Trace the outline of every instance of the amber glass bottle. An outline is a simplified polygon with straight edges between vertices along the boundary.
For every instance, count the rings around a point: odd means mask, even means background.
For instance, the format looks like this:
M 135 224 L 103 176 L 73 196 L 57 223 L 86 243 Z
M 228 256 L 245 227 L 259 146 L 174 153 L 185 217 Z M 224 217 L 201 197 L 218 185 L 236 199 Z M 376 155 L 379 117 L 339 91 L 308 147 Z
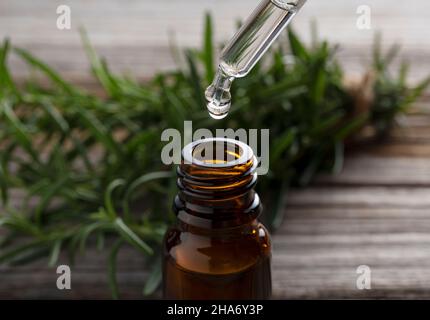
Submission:
M 257 161 L 250 147 L 245 144 L 235 140 L 220 138 L 198 140 L 186 146 L 182 153 L 182 162 L 178 169 L 178 183 L 179 192 L 174 201 L 174 210 L 177 216 L 177 223 L 167 231 L 164 242 L 163 279 L 163 296 L 168 299 L 269 299 L 271 294 L 271 273 L 270 269 L 271 247 L 268 231 L 257 219 L 261 211 L 260 199 L 253 189 L 257 180 L 256 168 Z

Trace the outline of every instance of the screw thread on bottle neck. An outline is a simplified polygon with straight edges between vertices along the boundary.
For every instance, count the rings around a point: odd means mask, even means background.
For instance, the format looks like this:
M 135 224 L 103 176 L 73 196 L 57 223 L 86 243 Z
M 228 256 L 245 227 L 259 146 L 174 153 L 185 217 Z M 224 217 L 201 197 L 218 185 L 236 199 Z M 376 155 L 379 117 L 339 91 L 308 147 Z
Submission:
M 256 170 L 258 163 L 250 147 L 239 141 L 221 138 L 212 138 L 197 141 L 185 147 L 182 154 L 182 162 L 178 169 L 178 183 L 179 192 L 174 206 L 179 219 L 198 226 L 223 227 L 244 224 L 257 217 L 260 211 L 260 200 L 253 189 L 257 180 Z

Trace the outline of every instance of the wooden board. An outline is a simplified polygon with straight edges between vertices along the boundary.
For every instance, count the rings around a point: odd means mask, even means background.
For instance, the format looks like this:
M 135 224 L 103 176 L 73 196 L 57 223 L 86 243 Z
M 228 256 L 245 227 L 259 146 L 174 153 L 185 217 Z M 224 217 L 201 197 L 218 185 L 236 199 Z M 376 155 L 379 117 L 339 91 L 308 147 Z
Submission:
M 408 118 L 408 126 L 394 131 L 391 138 L 383 144 L 370 145 L 350 153 L 346 160 L 345 169 L 337 176 L 322 175 L 307 189 L 290 191 L 286 202 L 284 223 L 273 236 L 273 281 L 274 297 L 283 299 L 316 298 L 430 298 L 430 162 L 426 153 L 421 151 L 430 148 L 426 133 L 430 128 L 425 126 L 430 116 L 421 115 Z M 106 256 L 91 248 L 72 269 L 72 291 L 60 291 L 56 289 L 56 274 L 54 268 L 49 268 L 42 262 L 27 266 L 10 268 L 0 267 L 0 298 L 109 298 L 106 271 Z M 120 255 L 118 277 L 122 298 L 143 298 L 141 291 L 147 274 L 143 259 L 131 249 L 125 249 Z M 359 265 L 368 265 L 372 271 L 372 290 L 358 290 L 356 286 L 356 270 Z M 396 145 L 402 152 L 385 152 Z
M 285 219 L 277 233 L 273 235 L 273 279 L 274 297 L 286 299 L 307 298 L 430 298 L 430 116 L 419 113 L 405 118 L 403 128 L 396 130 L 389 139 L 382 144 L 362 145 L 348 153 L 343 172 L 336 176 L 320 175 L 310 188 L 290 191 L 286 200 Z M 235 18 L 245 17 L 258 1 L 237 0 L 233 1 L 222 0 L 156 1 L 145 0 L 65 1 L 26 1 L 1 0 L 0 5 L 0 37 L 10 36 L 14 44 L 27 48 L 50 63 L 69 79 L 81 83 L 92 83 L 88 78 L 88 64 L 81 47 L 77 27 L 82 24 L 86 27 L 94 45 L 118 71 L 132 70 L 135 77 L 144 78 L 159 70 L 172 68 L 173 64 L 168 47 L 168 30 L 174 31 L 179 46 L 196 46 L 200 43 L 202 15 L 206 9 L 214 12 L 218 39 L 226 39 L 233 33 Z M 309 1 L 295 23 L 296 29 L 309 40 L 308 25 L 311 18 L 317 18 L 322 36 L 342 44 L 341 58 L 351 72 L 358 71 L 366 60 L 375 30 L 382 30 L 388 43 L 395 41 L 403 42 L 404 56 L 414 61 L 413 78 L 420 77 L 430 71 L 430 39 L 428 26 L 429 1 L 415 0 L 413 6 L 408 3 L 395 3 L 387 0 L 372 2 L 373 26 L 371 31 L 358 30 L 355 26 L 357 7 L 362 1 L 336 1 Z M 106 270 L 106 256 L 91 249 L 72 268 L 72 291 L 59 291 L 56 287 L 56 273 L 43 262 L 21 267 L 0 267 L 0 298 L 110 298 Z M 146 275 L 143 258 L 129 248 L 120 253 L 118 272 L 119 287 L 123 298 L 142 298 L 142 289 Z M 72 31 L 58 31 L 55 26 L 55 9 L 58 4 L 69 4 L 72 9 Z M 358 290 L 356 286 L 356 268 L 364 263 L 372 269 L 372 290 Z M 23 77 L 27 69 L 14 57 L 10 62 L 16 76 Z M 428 100 L 421 103 L 421 110 L 429 110 Z
M 171 68 L 175 65 L 171 56 L 170 43 L 175 43 L 180 47 L 200 47 L 202 40 L 204 12 L 212 12 L 214 19 L 216 42 L 227 41 L 236 31 L 236 21 L 245 19 L 260 0 L 190 0 L 182 1 L 160 0 L 105 0 L 101 1 L 75 0 L 45 0 L 41 1 L 19 0 L 1 0 L 0 5 L 0 38 L 10 37 L 13 44 L 30 50 L 37 56 L 47 61 L 67 78 L 78 82 L 89 77 L 88 61 L 83 51 L 78 28 L 84 26 L 98 52 L 105 57 L 115 71 L 128 72 L 139 78 L 149 78 L 154 72 Z M 320 37 L 340 44 L 339 57 L 348 67 L 348 73 L 359 73 L 370 59 L 371 48 L 376 32 L 382 32 L 385 47 L 398 42 L 402 45 L 403 58 L 413 62 L 412 77 L 417 78 L 427 75 L 430 65 L 430 32 L 428 26 L 428 13 L 430 9 L 430 2 L 423 0 L 393 4 L 391 0 L 382 0 L 365 3 L 359 0 L 308 1 L 293 22 L 295 28 L 306 41 L 310 41 L 310 21 L 317 21 Z M 56 10 L 58 5 L 69 5 L 71 9 L 71 30 L 59 30 L 56 26 L 57 17 Z M 371 10 L 371 30 L 364 30 L 357 28 L 357 8 L 366 3 Z M 14 57 L 11 61 L 15 75 L 19 77 L 27 74 L 25 66 Z

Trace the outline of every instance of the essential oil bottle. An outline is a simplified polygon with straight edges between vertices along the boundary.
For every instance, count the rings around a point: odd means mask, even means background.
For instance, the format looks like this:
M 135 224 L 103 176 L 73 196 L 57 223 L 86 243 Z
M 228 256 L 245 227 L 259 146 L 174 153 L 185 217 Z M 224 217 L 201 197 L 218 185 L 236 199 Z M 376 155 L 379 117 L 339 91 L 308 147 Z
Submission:
M 271 246 L 270 237 L 267 230 L 257 219 L 262 209 L 259 197 L 254 190 L 257 179 L 256 170 L 258 163 L 250 147 L 239 141 L 222 138 L 213 138 L 196 141 L 186 146 L 182 153 L 182 161 L 177 170 L 178 176 L 177 184 L 179 189 L 173 205 L 178 222 L 167 231 L 164 241 L 163 278 L 163 294 L 166 299 L 268 299 L 271 295 Z

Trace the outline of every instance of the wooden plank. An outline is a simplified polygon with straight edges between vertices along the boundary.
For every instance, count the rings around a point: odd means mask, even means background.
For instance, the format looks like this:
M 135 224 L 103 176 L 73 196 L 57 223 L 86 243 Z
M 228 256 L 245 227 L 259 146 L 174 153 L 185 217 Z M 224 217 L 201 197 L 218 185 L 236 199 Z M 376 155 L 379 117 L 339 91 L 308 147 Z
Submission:
M 366 237 L 364 236 L 383 233 L 390 234 L 407 234 L 411 235 L 430 232 L 430 218 L 416 219 L 397 219 L 393 220 L 381 219 L 360 219 L 358 218 L 345 220 L 341 219 L 335 220 L 313 219 L 293 220 L 286 220 L 287 222 L 279 229 L 279 233 L 291 235 L 307 235 L 312 236 L 317 234 L 321 234 L 345 236 L 349 235 Z
M 273 263 L 273 274 L 274 296 L 278 298 L 338 298 L 383 297 L 387 298 L 400 297 L 410 294 L 414 297 L 424 297 L 429 294 L 428 284 L 430 280 L 428 252 L 430 247 L 427 238 L 415 239 L 422 242 L 421 246 L 416 246 L 413 252 L 407 247 L 414 244 L 397 240 L 405 245 L 392 244 L 384 246 L 384 241 L 377 241 L 378 245 L 367 243 L 356 245 L 347 244 L 335 246 L 329 241 L 321 245 L 320 239 L 315 238 L 320 246 L 306 245 L 297 236 L 291 236 L 286 247 L 279 246 L 283 243 L 279 236 L 274 236 L 275 244 Z M 0 289 L 0 297 L 25 298 L 43 297 L 56 298 L 109 298 L 105 269 L 101 266 L 89 268 L 86 263 L 84 268 L 77 266 L 72 268 L 73 289 L 69 292 L 57 290 L 55 286 L 56 276 L 54 268 L 38 267 L 40 268 L 28 267 L 12 268 L 7 271 L 7 282 L 3 279 Z M 127 255 L 127 264 L 120 262 L 118 277 L 123 298 L 141 298 L 141 291 L 146 275 L 143 268 L 139 269 L 128 267 L 140 259 L 129 249 Z M 366 264 L 372 267 L 373 289 L 368 292 L 355 289 L 356 269 L 359 264 Z M 301 238 L 307 243 L 314 235 Z M 335 235 L 331 239 L 336 243 Z M 399 257 L 399 251 L 405 253 Z
M 384 143 L 379 144 L 377 147 L 371 146 L 361 145 L 362 152 L 365 153 L 383 157 L 387 158 L 390 157 L 408 157 L 413 158 L 417 157 L 426 158 L 430 157 L 430 144 L 414 143 L 411 142 L 409 143 L 392 141 L 392 142 L 386 144 Z
M 415 158 L 401 157 L 388 157 L 363 155 L 361 156 L 350 156 L 345 159 L 345 165 L 341 173 L 336 175 L 323 174 L 316 179 L 315 184 L 328 185 L 373 185 L 386 186 L 390 185 L 407 186 L 426 186 L 430 187 L 430 162 L 428 158 L 420 157 Z
M 403 297 L 413 291 L 413 297 L 423 297 L 429 294 L 428 250 L 430 246 L 417 247 L 415 253 L 407 251 L 407 247 L 366 245 L 361 247 L 348 246 L 344 248 L 334 247 L 328 243 L 322 247 L 304 246 L 293 242 L 289 248 L 281 248 L 275 246 L 273 264 L 273 274 L 274 296 L 278 298 L 308 298 L 395 297 Z M 56 278 L 55 269 L 43 267 L 35 268 L 24 267 L 11 269 L 7 273 L 7 281 L 2 281 L 0 288 L 0 297 L 25 298 L 43 297 L 56 298 L 109 298 L 105 269 L 101 267 L 92 269 L 82 268 L 78 266 L 72 268 L 73 289 L 69 291 L 61 291 L 55 288 Z M 119 269 L 118 278 L 124 298 L 136 298 L 141 297 L 141 291 L 146 275 L 143 269 L 128 268 L 124 263 Z M 372 267 L 373 289 L 364 291 L 357 290 L 355 286 L 357 266 L 364 263 Z M 136 261 L 136 255 L 129 251 L 128 262 Z M 406 254 L 398 257 L 399 249 Z
M 328 188 L 321 186 L 317 186 L 307 188 L 303 190 L 289 192 L 288 202 L 288 206 L 297 207 L 310 207 L 319 208 L 323 207 L 354 208 L 367 208 L 371 207 L 386 208 L 405 208 L 424 209 L 430 207 L 430 188 L 420 187 L 415 188 L 393 187 L 334 187 Z
M 429 213 L 428 208 L 413 208 L 379 207 L 355 207 L 345 206 L 303 207 L 299 207 L 287 206 L 285 209 L 285 221 L 291 221 L 295 219 L 299 219 L 302 221 L 305 219 L 319 219 L 328 221 L 331 220 L 337 220 L 362 219 L 371 221 L 374 219 L 383 219 L 387 220 L 398 219 L 420 219 L 429 217 Z
M 287 296 L 292 299 L 303 298 L 327 298 L 331 299 L 335 298 L 339 299 L 346 298 L 418 298 L 428 297 L 430 293 L 430 275 L 428 271 L 424 271 L 420 268 L 395 268 L 391 267 L 385 268 L 372 267 L 372 286 L 371 290 L 358 290 L 356 287 L 356 266 L 351 265 L 350 267 L 332 268 L 334 267 L 320 268 L 316 271 L 311 268 L 300 268 L 288 269 L 280 274 L 280 278 L 274 281 L 274 291 L 277 295 L 282 297 Z
M 274 273 L 273 284 L 273 298 L 293 299 L 302 298 L 312 299 L 319 298 L 425 298 L 430 295 L 429 285 L 430 273 L 420 268 L 414 268 L 372 267 L 372 290 L 359 290 L 354 286 L 357 278 L 356 266 L 352 264 L 348 267 L 337 267 L 299 268 L 295 267 Z M 41 272 L 33 272 L 32 286 L 28 285 L 29 276 L 12 274 L 10 282 L 18 285 L 8 287 L 7 297 L 11 299 L 29 299 L 42 296 L 47 298 L 62 299 L 71 299 L 110 298 L 107 288 L 105 276 L 94 272 L 82 273 L 74 272 L 73 277 L 73 289 L 69 291 L 61 291 L 55 288 L 55 276 Z M 127 299 L 135 299 L 141 297 L 142 280 L 140 272 L 130 272 L 124 273 L 120 272 L 118 276 L 122 298 Z M 47 282 L 47 277 L 51 277 L 51 281 Z
M 216 38 L 218 42 L 228 40 L 235 31 L 235 21 L 246 18 L 259 1 L 237 0 L 233 1 L 223 0 L 189 0 L 185 2 L 140 0 L 130 0 L 125 3 L 118 0 L 104 0 L 103 4 L 81 0 L 64 0 L 25 1 L 3 0 L 0 4 L 0 39 L 9 36 L 14 44 L 28 49 L 60 71 L 68 79 L 88 79 L 88 62 L 83 51 L 78 32 L 79 26 L 85 26 L 95 47 L 110 63 L 115 71 L 131 71 L 139 78 L 150 77 L 156 70 L 173 68 L 174 64 L 169 52 L 169 43 L 173 33 L 179 47 L 195 47 L 201 44 L 203 17 L 206 11 L 213 12 L 216 29 Z M 344 64 L 348 66 L 349 73 L 360 73 L 369 59 L 375 31 L 381 31 L 384 36 L 384 46 L 397 42 L 403 44 L 403 57 L 413 61 L 412 78 L 419 78 L 427 75 L 430 65 L 430 41 L 427 14 L 430 8 L 429 3 L 424 0 L 416 0 L 413 6 L 406 3 L 393 5 L 387 0 L 382 0 L 369 4 L 372 14 L 372 30 L 361 30 L 356 27 L 357 8 L 364 3 L 358 0 L 346 1 L 336 0 L 331 2 L 309 1 L 294 21 L 295 28 L 309 43 L 310 37 L 309 26 L 311 19 L 318 22 L 320 36 L 342 45 L 339 55 Z M 56 25 L 56 7 L 62 4 L 70 5 L 72 14 L 72 30 L 57 30 Z M 19 77 L 27 74 L 26 67 L 14 57 L 11 61 L 15 75 Z
M 273 238 L 273 285 L 275 298 L 430 298 L 430 218 L 429 214 L 430 198 L 430 131 L 428 109 L 429 96 L 417 109 L 418 114 L 402 119 L 404 127 L 396 130 L 384 144 L 363 144 L 350 151 L 342 173 L 334 177 L 320 176 L 314 185 L 306 189 L 292 191 L 287 195 L 285 221 Z M 46 0 L 37 2 L 5 0 L 0 2 L 0 38 L 10 36 L 15 44 L 28 49 L 47 61 L 69 79 L 86 87 L 95 85 L 88 77 L 88 62 L 83 52 L 77 30 L 78 25 L 84 25 L 98 51 L 107 58 L 115 71 L 123 72 L 129 70 L 139 78 L 148 78 L 155 72 L 175 67 L 169 51 L 169 32 L 174 31 L 179 46 L 198 46 L 201 41 L 203 12 L 208 9 L 214 12 L 217 41 L 229 38 L 235 29 L 234 22 L 237 17 L 245 17 L 258 1 L 192 0 L 185 2 L 138 0 L 121 1 L 105 0 L 102 8 L 98 2 Z M 351 76 L 361 71 L 369 59 L 369 51 L 375 30 L 383 30 L 385 43 L 400 42 L 404 45 L 403 56 L 413 61 L 412 79 L 427 75 L 430 65 L 430 41 L 427 17 L 430 6 L 430 1 L 417 0 L 412 7 L 409 3 L 399 3 L 394 6 L 387 0 L 372 3 L 373 31 L 358 30 L 355 25 L 357 7 L 361 1 L 336 1 L 327 2 L 310 1 L 295 22 L 295 28 L 309 41 L 308 23 L 313 18 L 317 18 L 321 36 L 342 44 L 340 57 Z M 0 298 L 110 298 L 106 273 L 106 253 L 99 253 L 91 247 L 72 269 L 72 291 L 60 291 L 55 287 L 56 277 L 55 268 L 46 267 L 46 261 L 17 267 L 0 267 Z M 141 291 L 147 274 L 144 258 L 129 247 L 120 252 L 118 263 L 118 280 L 123 298 L 142 298 Z M 60 4 L 69 4 L 72 9 L 72 31 L 60 31 L 55 28 L 55 7 Z M 357 276 L 356 269 L 361 263 L 372 267 L 372 290 L 358 290 L 355 285 Z M 11 62 L 15 77 L 27 75 L 27 68 L 13 56 Z M 23 195 L 18 192 L 12 195 L 17 202 Z M 62 263 L 68 262 L 62 257 Z
M 430 218 L 428 209 L 430 205 L 430 187 L 428 183 L 428 162 L 426 158 L 411 156 L 407 149 L 402 156 L 376 152 L 375 149 L 390 148 L 396 139 L 396 134 L 386 145 L 370 145 L 366 148 L 359 148 L 347 157 L 344 173 L 332 178 L 320 177 L 317 183 L 305 189 L 291 191 L 287 197 L 284 222 L 273 236 L 273 297 L 287 299 L 308 298 L 430 298 L 430 292 Z M 72 267 L 73 290 L 69 292 L 57 290 L 55 284 L 56 278 L 55 269 L 46 267 L 46 261 L 19 267 L 0 267 L 0 298 L 110 298 L 106 272 L 106 253 L 99 253 L 90 248 L 85 256 L 79 258 L 77 264 Z M 118 281 L 123 298 L 143 298 L 141 291 L 147 274 L 144 259 L 131 248 L 127 248 L 120 252 L 118 263 Z M 358 290 L 355 286 L 357 265 L 368 264 L 372 269 L 372 290 Z M 405 127 L 406 136 L 424 135 L 425 122 L 419 117 L 409 122 L 410 127 Z M 425 141 L 418 141 L 416 148 L 429 147 Z M 17 202 L 23 195 L 14 191 L 13 197 Z M 422 133 L 408 133 L 422 127 Z M 62 257 L 62 263 L 68 262 Z M 160 297 L 159 291 L 154 297 Z

